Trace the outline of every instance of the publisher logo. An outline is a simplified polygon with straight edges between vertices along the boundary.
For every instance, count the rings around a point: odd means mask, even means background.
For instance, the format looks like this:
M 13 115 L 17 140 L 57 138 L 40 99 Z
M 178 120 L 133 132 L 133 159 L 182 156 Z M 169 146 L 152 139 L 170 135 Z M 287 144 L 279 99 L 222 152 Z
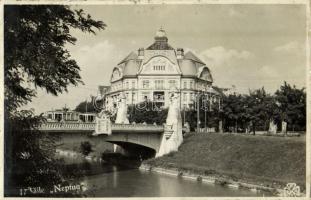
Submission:
M 285 186 L 283 193 L 284 191 L 284 197 L 299 197 L 300 195 L 300 187 L 295 183 L 287 183 L 286 188 Z

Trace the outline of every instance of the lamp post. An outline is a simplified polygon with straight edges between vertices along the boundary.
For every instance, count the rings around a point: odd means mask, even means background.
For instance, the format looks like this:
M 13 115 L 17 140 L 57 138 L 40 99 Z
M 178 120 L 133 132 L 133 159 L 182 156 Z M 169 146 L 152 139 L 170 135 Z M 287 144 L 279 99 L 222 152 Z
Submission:
M 185 125 L 185 112 L 186 104 L 182 104 L 184 105 L 183 108 L 183 125 Z
M 204 101 L 204 118 L 205 116 L 204 121 L 204 129 L 206 133 L 207 131 L 207 98 L 206 89 L 205 87 Z
M 221 104 L 221 96 L 219 96 L 218 101 L 218 105 L 219 103 L 218 107 L 218 111 L 219 125 L 219 133 L 223 133 L 223 127 L 222 114 L 223 110 Z
M 200 95 L 198 91 L 196 100 L 197 102 L 196 101 L 197 107 L 196 105 L 197 109 L 197 132 L 199 132 L 200 125 L 200 121 L 199 117 L 200 117 L 199 109 L 199 105 Z

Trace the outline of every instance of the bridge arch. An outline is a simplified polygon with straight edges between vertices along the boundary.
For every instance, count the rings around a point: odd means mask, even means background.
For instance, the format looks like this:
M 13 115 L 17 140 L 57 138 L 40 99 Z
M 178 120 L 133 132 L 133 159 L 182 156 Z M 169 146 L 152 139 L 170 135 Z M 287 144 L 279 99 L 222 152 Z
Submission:
M 118 145 L 119 146 L 123 149 L 124 153 L 130 156 L 143 159 L 147 159 L 150 158 L 155 157 L 155 156 L 157 152 L 155 149 L 142 145 L 134 143 L 129 142 L 111 141 L 107 141 L 107 142 Z
M 161 141 L 163 134 L 146 132 L 119 132 L 111 135 L 106 138 L 105 141 L 108 142 L 119 145 L 120 144 L 130 148 L 135 147 L 142 149 L 143 148 L 149 148 L 146 150 L 148 150 L 152 149 L 153 151 L 158 152 L 160 147 Z

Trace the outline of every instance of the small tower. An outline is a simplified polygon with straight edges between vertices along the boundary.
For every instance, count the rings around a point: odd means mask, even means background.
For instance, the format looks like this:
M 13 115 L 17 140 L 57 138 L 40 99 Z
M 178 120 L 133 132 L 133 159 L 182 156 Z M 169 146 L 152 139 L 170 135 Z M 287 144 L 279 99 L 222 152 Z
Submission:
M 162 27 L 156 32 L 155 41 L 164 42 L 168 42 L 168 38 L 167 38 L 165 30 L 164 31 Z
M 178 60 L 179 59 L 183 59 L 184 57 L 184 52 L 183 48 L 177 48 L 176 55 Z
M 144 48 L 139 48 L 138 51 L 138 59 L 143 59 L 144 57 Z

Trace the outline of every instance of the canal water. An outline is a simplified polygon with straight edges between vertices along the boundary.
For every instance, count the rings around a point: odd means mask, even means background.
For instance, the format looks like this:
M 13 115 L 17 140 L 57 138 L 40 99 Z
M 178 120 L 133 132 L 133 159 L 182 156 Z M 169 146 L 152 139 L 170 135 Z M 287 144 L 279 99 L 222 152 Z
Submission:
M 224 197 L 233 197 L 268 196 L 264 193 L 241 189 L 230 188 L 212 184 L 199 182 L 196 181 L 169 175 L 162 174 L 136 169 L 126 167 L 122 167 L 97 161 L 89 161 L 75 156 L 75 158 L 66 158 L 66 166 L 64 169 L 64 173 L 75 174 L 68 180 L 80 183 L 83 187 L 83 196 L 90 197 L 209 197 L 213 196 Z

